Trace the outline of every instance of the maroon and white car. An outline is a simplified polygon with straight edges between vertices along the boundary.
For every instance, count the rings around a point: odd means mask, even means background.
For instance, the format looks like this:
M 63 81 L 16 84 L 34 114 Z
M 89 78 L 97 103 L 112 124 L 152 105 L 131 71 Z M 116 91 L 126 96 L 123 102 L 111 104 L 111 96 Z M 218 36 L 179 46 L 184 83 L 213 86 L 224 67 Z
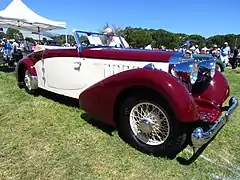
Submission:
M 229 106 L 224 109 L 223 104 L 229 96 L 230 92 L 229 84 L 227 80 L 221 72 L 215 71 L 215 64 L 214 60 L 209 60 L 198 62 L 191 60 L 181 60 L 182 54 L 175 52 L 167 52 L 156 50 L 148 50 L 124 48 L 124 44 L 121 37 L 109 35 L 79 31 L 74 31 L 75 39 L 77 43 L 78 47 L 59 47 L 41 46 L 37 47 L 35 51 L 19 62 L 16 68 L 16 74 L 19 85 L 25 88 L 27 92 L 33 94 L 39 88 L 59 94 L 78 99 L 80 107 L 93 117 L 98 119 L 109 125 L 117 128 L 122 138 L 131 145 L 137 149 L 145 153 L 163 156 L 170 156 L 175 155 L 183 149 L 187 143 L 198 149 L 211 140 L 225 123 L 234 109 L 238 106 L 238 101 L 236 97 L 231 97 L 229 101 Z M 114 46 L 104 45 L 106 41 L 117 42 Z

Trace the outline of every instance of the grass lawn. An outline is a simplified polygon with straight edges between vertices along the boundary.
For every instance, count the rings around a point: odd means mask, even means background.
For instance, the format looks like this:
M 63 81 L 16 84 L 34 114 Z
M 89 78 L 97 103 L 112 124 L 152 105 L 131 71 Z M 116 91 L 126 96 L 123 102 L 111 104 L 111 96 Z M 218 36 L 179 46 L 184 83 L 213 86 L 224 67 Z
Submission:
M 88 121 L 81 118 L 82 111 L 76 107 L 67 106 L 44 96 L 35 97 L 27 94 L 24 90 L 18 88 L 14 74 L 11 72 L 4 72 L 0 70 L 0 174 L 0 179 L 54 179 L 52 180 L 61 179 L 116 179 L 120 180 L 125 179 L 185 179 L 240 179 L 240 141 L 239 137 L 240 133 L 240 107 L 235 111 L 227 124 L 213 141 L 209 145 L 198 159 L 193 163 L 189 165 L 183 165 L 176 159 L 168 160 L 147 155 L 137 151 L 121 140 L 115 131 L 111 135 L 101 128 L 98 128 Z M 233 70 L 227 69 L 225 73 L 231 84 L 231 94 L 240 98 L 240 70 Z M 191 148 L 188 148 L 179 154 L 178 157 L 189 158 L 191 155 Z

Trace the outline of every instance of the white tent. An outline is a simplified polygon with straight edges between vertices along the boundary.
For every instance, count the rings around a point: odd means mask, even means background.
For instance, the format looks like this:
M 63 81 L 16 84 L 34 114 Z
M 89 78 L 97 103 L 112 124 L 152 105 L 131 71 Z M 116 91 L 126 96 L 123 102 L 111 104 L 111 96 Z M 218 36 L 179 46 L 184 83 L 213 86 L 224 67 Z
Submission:
M 205 46 L 206 47 L 202 48 L 203 51 L 207 51 L 211 49 L 209 49 Z
M 26 6 L 21 0 L 13 0 L 4 10 L 0 11 L 0 27 L 11 28 L 13 28 L 21 30 L 28 30 L 34 32 L 40 32 L 57 29 L 66 29 L 66 22 L 63 22 L 50 20 L 39 15 Z
M 197 47 L 193 46 L 189 49 L 192 50 L 193 50 L 193 51 L 197 49 L 195 48 Z
M 21 31 L 21 33 L 22 33 L 24 38 L 29 37 L 29 38 L 33 38 L 35 40 L 40 40 L 38 39 L 43 40 L 45 38 L 48 40 L 53 40 L 53 39 L 49 37 L 42 34 L 40 34 L 40 35 L 29 32 Z
M 144 49 L 148 50 L 152 50 L 152 47 L 150 43 L 149 45 L 144 48 Z

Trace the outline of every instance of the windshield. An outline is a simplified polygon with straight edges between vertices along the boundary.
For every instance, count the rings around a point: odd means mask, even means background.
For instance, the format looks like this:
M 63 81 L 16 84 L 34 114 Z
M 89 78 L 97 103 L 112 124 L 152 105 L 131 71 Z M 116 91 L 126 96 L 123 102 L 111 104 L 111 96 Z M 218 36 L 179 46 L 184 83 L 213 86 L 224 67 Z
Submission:
M 125 47 L 129 45 L 128 44 L 123 37 L 121 37 L 115 34 L 109 34 L 97 33 L 81 31 L 75 31 L 75 36 L 78 47 L 86 48 L 87 47 L 102 47 L 121 48 L 127 48 Z

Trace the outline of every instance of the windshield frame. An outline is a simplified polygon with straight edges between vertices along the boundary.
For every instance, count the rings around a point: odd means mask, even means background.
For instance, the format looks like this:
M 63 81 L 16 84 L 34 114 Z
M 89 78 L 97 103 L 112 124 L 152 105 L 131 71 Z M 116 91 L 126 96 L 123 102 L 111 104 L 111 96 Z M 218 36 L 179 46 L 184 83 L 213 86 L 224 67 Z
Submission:
M 92 32 L 76 30 L 73 31 L 73 32 L 76 43 L 77 43 L 77 47 L 79 52 L 83 51 L 83 49 L 96 48 L 108 48 L 110 49 L 114 48 L 118 48 L 118 47 L 103 45 L 95 45 L 87 46 L 83 46 L 80 36 L 80 34 L 85 34 L 87 36 L 96 35 L 105 37 L 110 36 L 118 37 L 121 43 L 121 45 L 122 47 L 119 48 L 127 48 L 124 45 L 123 41 L 122 40 L 121 36 L 114 34 L 110 34 L 112 35 L 102 33 Z

